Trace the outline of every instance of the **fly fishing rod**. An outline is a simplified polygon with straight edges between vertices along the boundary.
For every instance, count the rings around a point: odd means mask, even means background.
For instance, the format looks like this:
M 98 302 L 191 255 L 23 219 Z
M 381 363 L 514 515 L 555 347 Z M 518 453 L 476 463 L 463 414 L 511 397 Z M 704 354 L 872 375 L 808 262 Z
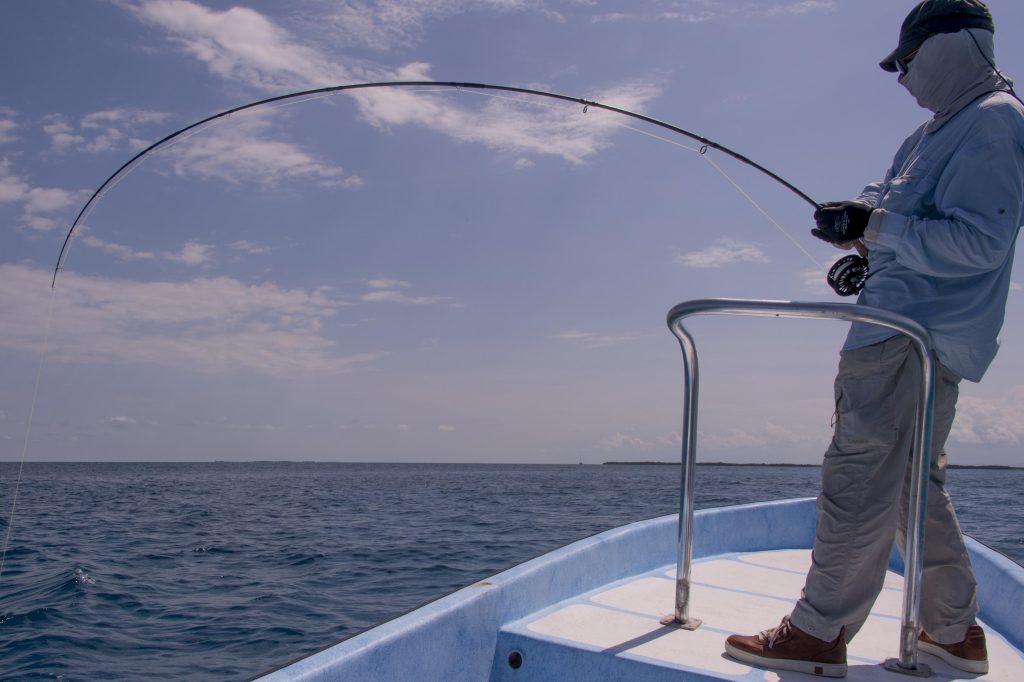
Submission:
M 821 205 L 785 179 L 736 151 L 698 134 L 666 122 L 629 110 L 592 100 L 528 88 L 480 83 L 444 81 L 384 81 L 378 82 L 348 84 L 310 89 L 263 99 L 226 110 L 204 118 L 167 135 L 136 154 L 122 165 L 99 186 L 82 207 L 68 231 L 58 256 L 50 286 L 55 288 L 56 278 L 64 262 L 68 246 L 77 227 L 101 194 L 139 160 L 180 136 L 206 124 L 242 111 L 273 103 L 305 97 L 379 88 L 405 88 L 424 87 L 482 91 L 488 90 L 540 97 L 574 103 L 582 106 L 585 113 L 589 108 L 603 110 L 645 122 L 691 139 L 701 144 L 700 153 L 704 154 L 710 149 L 715 149 L 763 173 L 783 186 L 817 210 Z M 836 263 L 829 274 L 829 282 L 840 295 L 849 295 L 858 291 L 850 289 L 859 279 L 861 287 L 867 275 L 866 259 L 856 256 L 848 256 Z M 864 264 L 860 268 L 852 259 L 862 258 Z

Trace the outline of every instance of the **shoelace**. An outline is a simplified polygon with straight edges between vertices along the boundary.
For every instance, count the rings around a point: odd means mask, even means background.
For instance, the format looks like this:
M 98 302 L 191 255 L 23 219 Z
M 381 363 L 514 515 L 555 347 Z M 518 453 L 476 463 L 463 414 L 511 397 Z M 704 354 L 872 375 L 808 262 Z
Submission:
M 789 617 L 787 614 L 782 620 L 780 624 L 774 628 L 767 629 L 759 634 L 759 638 L 766 643 L 767 648 L 773 647 L 777 639 L 788 637 L 791 631 L 790 626 Z

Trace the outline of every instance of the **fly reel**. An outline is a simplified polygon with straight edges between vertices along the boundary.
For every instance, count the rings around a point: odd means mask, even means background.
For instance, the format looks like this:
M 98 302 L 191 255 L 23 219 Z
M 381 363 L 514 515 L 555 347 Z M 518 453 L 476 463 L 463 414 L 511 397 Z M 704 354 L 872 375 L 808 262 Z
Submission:
M 845 297 L 857 294 L 862 290 L 869 275 L 869 263 L 866 257 L 859 255 L 848 255 L 835 262 L 828 272 L 827 281 L 831 288 L 839 295 Z

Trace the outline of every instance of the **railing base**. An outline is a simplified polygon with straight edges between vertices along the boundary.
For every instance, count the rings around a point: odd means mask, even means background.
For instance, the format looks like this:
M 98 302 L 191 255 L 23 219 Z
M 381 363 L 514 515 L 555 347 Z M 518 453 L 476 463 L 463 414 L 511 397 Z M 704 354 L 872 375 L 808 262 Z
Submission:
M 681 621 L 677 619 L 675 615 L 670 614 L 660 620 L 661 625 L 674 628 L 688 630 L 692 631 L 697 629 L 702 625 L 703 621 L 699 619 L 689 618 Z
M 883 667 L 889 671 L 915 677 L 928 678 L 932 676 L 932 670 L 928 665 L 918 662 L 914 668 L 908 668 L 901 666 L 898 658 L 890 658 L 883 663 Z

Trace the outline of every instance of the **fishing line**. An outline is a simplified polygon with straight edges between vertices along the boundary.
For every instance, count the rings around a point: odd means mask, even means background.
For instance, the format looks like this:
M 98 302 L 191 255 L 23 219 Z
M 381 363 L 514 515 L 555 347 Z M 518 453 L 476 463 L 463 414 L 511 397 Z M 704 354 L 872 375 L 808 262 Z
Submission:
M 761 206 L 737 183 L 705 152 L 700 155 L 731 184 L 744 197 L 766 218 L 815 265 L 820 268 L 824 267 L 822 263 L 815 258 L 802 246 Z
M 771 223 L 800 251 L 819 269 L 823 269 L 824 265 L 811 254 L 794 238 L 757 202 L 720 166 L 711 158 L 706 147 L 699 149 L 638 128 L 625 123 L 608 119 L 610 124 L 698 154 L 706 161 L 734 187 L 743 197 Z M 526 104 L 561 111 L 560 107 L 540 101 L 506 96 L 487 92 L 459 90 L 469 94 L 516 103 Z
M 823 269 L 825 265 L 804 248 L 790 233 L 757 202 L 720 166 L 711 158 L 706 147 L 697 148 L 669 138 L 649 132 L 622 122 L 609 120 L 608 123 L 618 128 L 623 128 L 648 137 L 680 147 L 684 150 L 698 154 L 726 179 L 735 188 L 738 193 L 774 225 L 782 234 L 787 239 L 817 267 Z M 543 108 L 561 111 L 559 106 L 534 99 L 527 99 L 485 92 L 466 90 L 462 91 L 470 94 L 537 106 L 543 106 Z
M 52 324 L 56 294 L 52 286 L 39 361 L 27 421 L 18 471 L 7 529 L 0 558 L 0 577 L 2 577 L 6 556 L 13 528 L 16 508 L 27 450 L 29 445 L 35 410 L 37 403 L 42 371 L 48 348 L 48 340 Z

